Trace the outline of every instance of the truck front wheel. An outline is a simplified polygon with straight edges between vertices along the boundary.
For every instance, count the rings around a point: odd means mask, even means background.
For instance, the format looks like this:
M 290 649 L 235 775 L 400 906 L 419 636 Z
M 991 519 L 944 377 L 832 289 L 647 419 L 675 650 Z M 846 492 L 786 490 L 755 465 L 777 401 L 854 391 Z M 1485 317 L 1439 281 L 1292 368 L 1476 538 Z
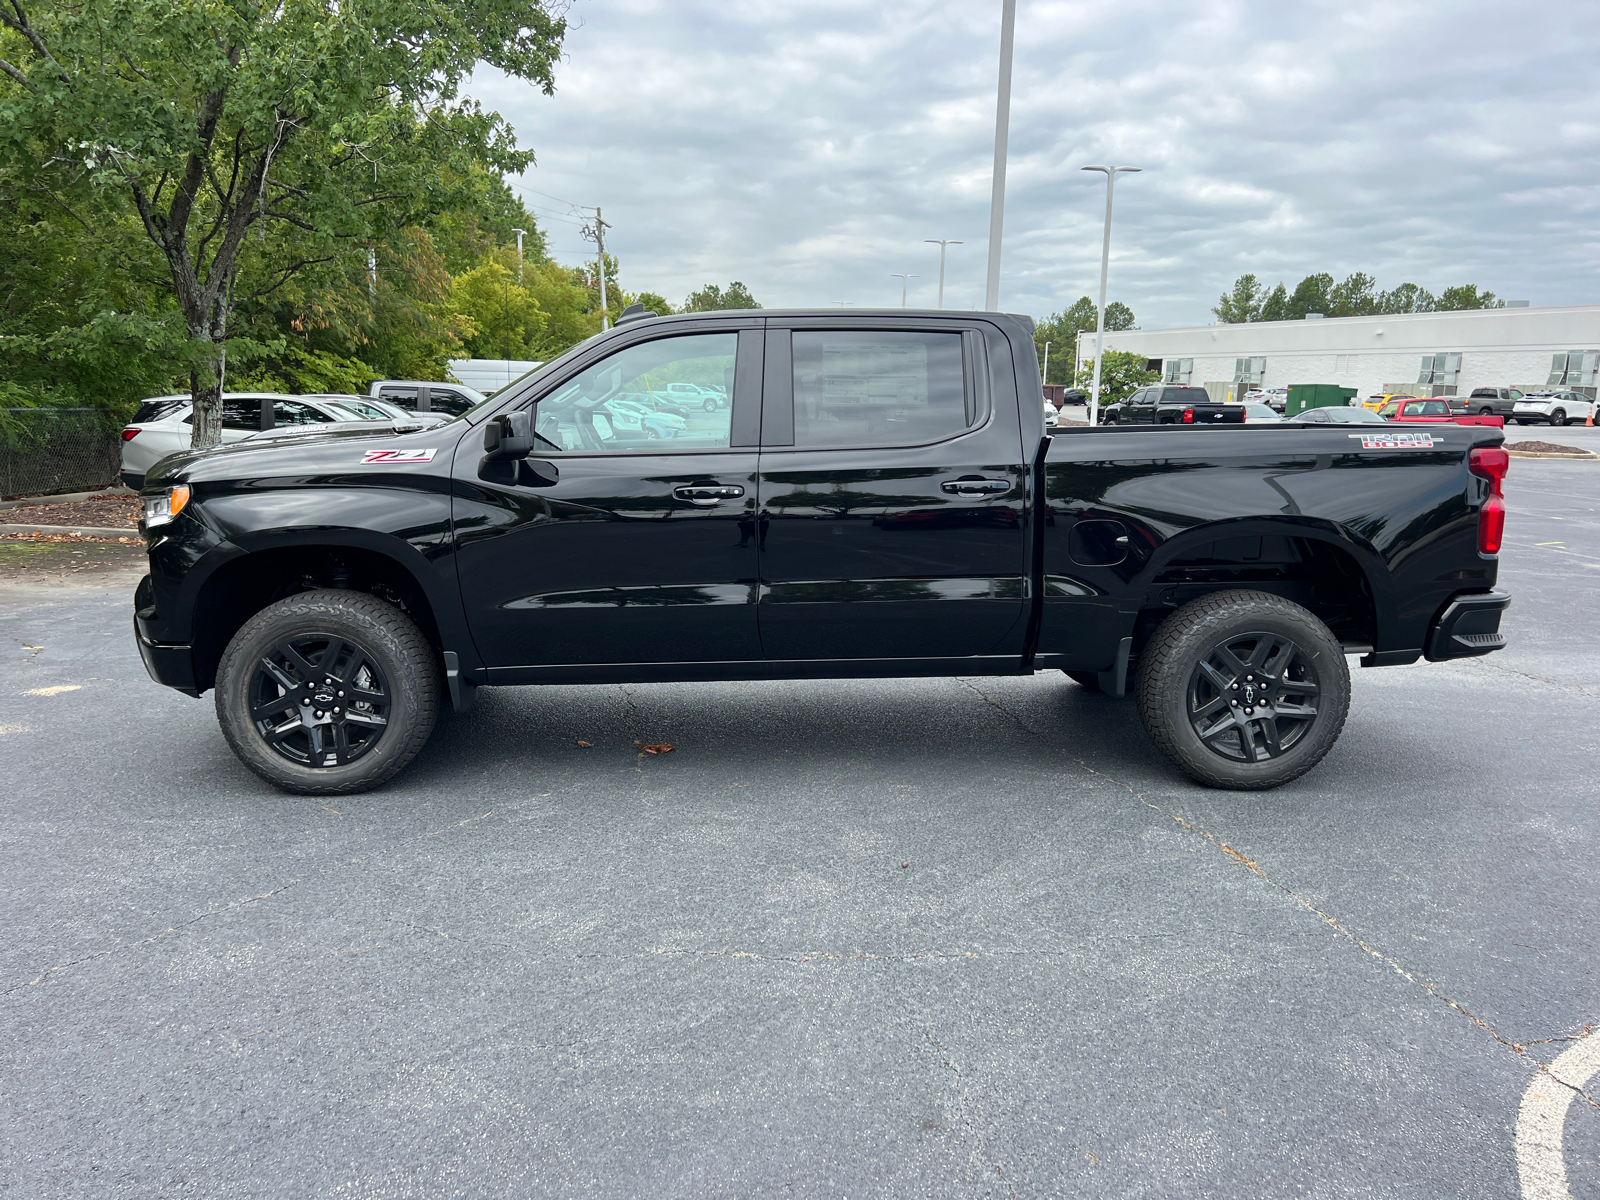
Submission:
M 436 720 L 440 687 L 432 648 L 406 613 L 374 596 L 347 590 L 316 590 L 297 594 L 268 606 L 245 622 L 229 643 L 217 668 L 215 704 L 224 736 L 240 760 L 260 777 L 287 791 L 311 796 L 363 792 L 382 784 L 406 766 L 427 741 Z
M 1304 607 L 1268 593 L 1238 590 L 1207 594 L 1177 610 L 1160 625 L 1140 655 L 1137 679 L 1138 706 L 1142 723 L 1155 745 L 1174 765 L 1200 783 L 1222 788 L 1254 790 L 1273 788 L 1299 777 L 1322 759 L 1340 735 L 1349 707 L 1350 679 L 1340 644 L 1322 621 Z

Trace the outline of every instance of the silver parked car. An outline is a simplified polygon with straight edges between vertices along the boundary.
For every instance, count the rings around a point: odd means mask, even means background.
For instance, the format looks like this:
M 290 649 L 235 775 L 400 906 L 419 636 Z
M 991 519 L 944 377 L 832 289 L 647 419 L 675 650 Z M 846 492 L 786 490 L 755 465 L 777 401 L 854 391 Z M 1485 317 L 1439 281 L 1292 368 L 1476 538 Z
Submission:
M 441 423 L 444 418 L 408 413 L 396 406 L 358 397 L 322 395 L 295 396 L 252 392 L 223 394 L 222 441 L 226 443 L 316 429 L 323 432 L 368 426 L 397 431 L 414 430 Z M 187 393 L 154 398 L 143 402 L 121 435 L 121 476 L 123 483 L 136 490 L 142 488 L 146 472 L 160 459 L 190 447 L 192 438 L 192 399 Z M 272 428 L 262 429 L 262 404 L 271 404 Z

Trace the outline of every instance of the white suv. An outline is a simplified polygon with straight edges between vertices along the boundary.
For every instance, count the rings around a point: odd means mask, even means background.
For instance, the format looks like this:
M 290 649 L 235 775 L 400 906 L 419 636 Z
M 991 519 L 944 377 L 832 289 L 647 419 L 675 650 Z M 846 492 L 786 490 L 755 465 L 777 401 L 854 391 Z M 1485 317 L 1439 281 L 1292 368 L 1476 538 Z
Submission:
M 1596 405 L 1582 394 L 1570 391 L 1559 391 L 1546 393 L 1530 393 L 1515 402 L 1511 416 L 1517 423 L 1544 422 L 1553 427 L 1585 422 L 1593 416 Z

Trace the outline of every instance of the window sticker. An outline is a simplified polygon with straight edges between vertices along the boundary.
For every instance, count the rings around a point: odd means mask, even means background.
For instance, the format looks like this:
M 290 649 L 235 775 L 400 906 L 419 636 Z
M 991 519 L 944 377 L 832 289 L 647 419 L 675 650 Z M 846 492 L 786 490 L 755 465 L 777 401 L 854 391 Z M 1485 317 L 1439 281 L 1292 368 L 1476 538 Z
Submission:
M 407 464 L 431 462 L 436 452 L 436 447 L 423 449 L 371 449 L 366 451 L 361 461 L 363 465 L 379 463 L 386 464 Z
M 1432 448 L 1435 444 L 1432 435 L 1428 433 L 1375 432 L 1346 435 L 1351 438 L 1360 440 L 1364 449 L 1405 449 Z

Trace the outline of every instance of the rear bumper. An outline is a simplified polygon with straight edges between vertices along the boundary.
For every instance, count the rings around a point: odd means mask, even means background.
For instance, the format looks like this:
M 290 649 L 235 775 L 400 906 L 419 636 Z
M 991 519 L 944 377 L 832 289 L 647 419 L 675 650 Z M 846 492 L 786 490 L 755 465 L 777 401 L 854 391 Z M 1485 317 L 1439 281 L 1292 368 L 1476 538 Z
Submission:
M 158 642 L 150 634 L 156 618 L 150 576 L 144 576 L 136 590 L 134 623 L 137 645 L 147 672 L 154 681 L 194 697 L 200 695 L 195 686 L 192 653 L 190 645 Z
M 1494 592 L 1460 595 L 1451 600 L 1436 619 L 1429 633 L 1425 653 L 1427 660 L 1438 661 L 1483 655 L 1504 648 L 1507 643 L 1499 628 L 1502 614 L 1510 606 L 1511 598 L 1507 592 Z

